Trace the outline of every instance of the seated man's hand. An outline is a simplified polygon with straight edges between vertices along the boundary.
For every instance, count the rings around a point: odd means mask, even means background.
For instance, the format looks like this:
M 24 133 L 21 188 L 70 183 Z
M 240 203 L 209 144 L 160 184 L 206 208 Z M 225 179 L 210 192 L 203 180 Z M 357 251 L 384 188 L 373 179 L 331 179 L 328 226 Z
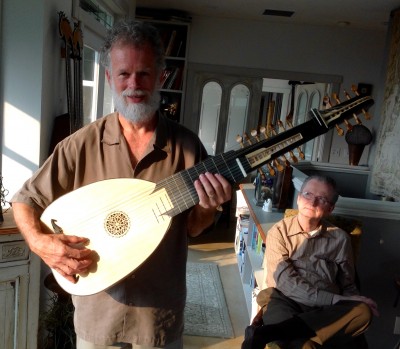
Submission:
M 379 316 L 378 308 L 376 302 L 369 298 L 364 296 L 354 295 L 352 296 L 334 295 L 332 300 L 332 304 L 335 304 L 341 301 L 354 301 L 363 302 L 367 304 L 370 308 L 374 316 Z

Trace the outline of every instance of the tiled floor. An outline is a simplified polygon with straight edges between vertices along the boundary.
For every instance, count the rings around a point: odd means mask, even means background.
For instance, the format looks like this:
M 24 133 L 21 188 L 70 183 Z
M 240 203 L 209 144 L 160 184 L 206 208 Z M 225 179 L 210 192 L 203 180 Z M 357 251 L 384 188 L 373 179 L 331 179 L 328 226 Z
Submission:
M 227 339 L 207 337 L 187 336 L 184 337 L 184 349 L 227 349 L 240 348 L 243 340 L 244 330 L 249 321 L 248 315 L 238 269 L 236 257 L 233 246 L 235 234 L 235 221 L 231 220 L 228 229 L 226 221 L 221 221 L 213 231 L 203 236 L 191 240 L 189 248 L 189 261 L 213 262 L 218 263 L 226 300 L 228 307 L 235 335 L 235 338 Z

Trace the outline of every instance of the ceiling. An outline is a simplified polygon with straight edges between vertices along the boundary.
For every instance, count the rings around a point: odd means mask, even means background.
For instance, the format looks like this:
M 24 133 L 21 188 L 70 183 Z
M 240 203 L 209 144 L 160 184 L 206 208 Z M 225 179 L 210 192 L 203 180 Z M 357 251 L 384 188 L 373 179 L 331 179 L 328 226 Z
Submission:
M 137 7 L 144 7 L 149 8 L 185 11 L 190 17 L 195 16 L 206 16 L 220 18 L 231 18 L 264 21 L 269 22 L 278 22 L 297 24 L 330 25 L 334 25 L 351 26 L 355 28 L 359 28 L 381 30 L 386 30 L 390 15 L 392 10 L 400 7 L 400 0 L 337 0 L 333 1 L 321 0 L 167 0 L 136 0 Z M 267 9 L 286 11 L 294 11 L 294 14 L 290 17 L 266 16 L 262 14 Z

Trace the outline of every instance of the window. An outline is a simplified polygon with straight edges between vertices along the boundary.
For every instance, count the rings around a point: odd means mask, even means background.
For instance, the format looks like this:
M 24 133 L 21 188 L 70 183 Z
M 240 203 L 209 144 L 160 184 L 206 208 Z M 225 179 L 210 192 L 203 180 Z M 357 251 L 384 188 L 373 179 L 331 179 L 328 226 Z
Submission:
M 83 53 L 83 109 L 84 119 L 83 123 L 85 125 L 96 119 L 96 108 L 95 108 L 97 97 L 96 89 L 98 73 L 98 55 L 96 51 L 86 46 L 85 45 Z
M 295 113 L 294 124 L 297 125 L 304 123 L 310 119 L 309 112 L 312 108 L 322 109 L 323 96 L 331 94 L 331 84 L 323 83 L 303 83 L 296 86 L 295 98 L 297 101 L 297 105 L 295 109 Z M 322 135 L 306 143 L 302 147 L 303 152 L 305 155 L 305 160 L 314 161 L 322 161 L 322 156 L 325 139 L 325 135 Z
M 238 84 L 231 89 L 228 117 L 228 122 L 225 140 L 225 146 L 224 150 L 225 152 L 229 150 L 237 148 L 237 143 L 236 136 L 243 134 L 246 130 L 247 122 L 248 106 L 249 108 L 250 91 L 248 87 L 242 84 Z
M 83 38 L 84 42 L 82 72 L 83 86 L 83 123 L 85 125 L 113 111 L 112 95 L 105 76 L 105 71 L 100 62 L 100 48 L 106 33 L 106 29 L 112 26 L 114 21 L 114 15 L 112 11 L 105 6 L 105 2 L 98 0 L 75 0 L 75 7 L 79 5 L 79 18 L 82 24 Z
M 255 120 L 251 120 L 251 115 L 256 116 L 255 110 L 259 107 L 257 105 L 252 108 L 250 98 L 253 92 L 261 90 L 261 80 L 257 79 L 245 85 L 237 76 L 220 75 L 218 79 L 210 78 L 205 79 L 202 83 L 202 87 L 199 91 L 200 118 L 198 128 L 199 137 L 210 155 L 215 155 L 239 148 L 237 135 L 243 135 L 251 126 L 256 124 Z M 253 109 L 253 113 L 249 112 Z
M 114 18 L 112 14 L 106 10 L 104 6 L 101 5 L 98 1 L 94 0 L 80 0 L 79 3 L 79 7 L 84 11 L 88 13 L 93 17 L 99 22 L 107 28 L 111 28 L 113 24 Z
M 100 69 L 100 62 L 99 64 L 100 53 L 85 45 L 83 55 L 83 104 L 84 126 L 102 116 L 110 113 L 113 111 L 113 107 L 111 90 L 105 77 L 104 69 Z M 102 71 L 102 79 L 99 78 Z
M 203 143 L 209 155 L 216 155 L 216 147 L 217 133 L 221 106 L 222 88 L 219 83 L 212 81 L 205 84 L 203 91 L 201 103 L 200 123 L 199 130 L 199 136 Z

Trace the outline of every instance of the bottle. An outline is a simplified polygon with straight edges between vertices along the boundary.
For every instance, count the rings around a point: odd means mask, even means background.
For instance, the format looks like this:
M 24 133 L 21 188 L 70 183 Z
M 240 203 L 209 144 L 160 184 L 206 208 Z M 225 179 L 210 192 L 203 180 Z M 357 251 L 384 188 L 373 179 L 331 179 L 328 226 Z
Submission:
M 263 207 L 263 211 L 268 212 L 272 212 L 272 201 L 269 197 L 267 200 L 265 200 Z

